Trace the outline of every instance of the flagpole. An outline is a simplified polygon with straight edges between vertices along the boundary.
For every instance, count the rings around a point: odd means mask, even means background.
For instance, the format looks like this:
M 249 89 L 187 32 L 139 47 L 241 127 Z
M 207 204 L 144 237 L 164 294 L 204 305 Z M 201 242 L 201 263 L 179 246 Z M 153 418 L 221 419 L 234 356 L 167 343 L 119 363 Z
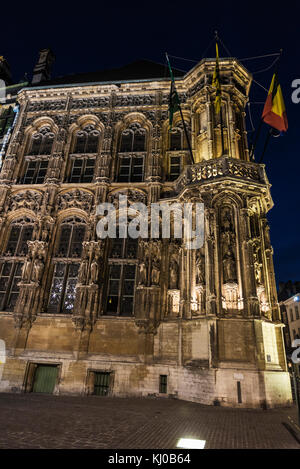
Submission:
M 251 146 L 249 157 L 255 161 L 254 152 L 256 148 L 261 131 L 262 126 L 263 122 L 263 120 L 261 117 L 259 126 L 257 130 L 255 140 L 253 144 Z M 271 134 L 271 130 L 268 134 L 267 139 L 266 139 L 262 155 L 260 159 L 259 163 L 261 162 L 264 156 Z M 281 60 L 283 49 L 280 49 L 280 53 L 277 60 L 273 75 L 278 72 L 280 60 Z
M 222 103 L 221 101 L 220 116 L 221 133 L 222 155 L 222 157 L 225 153 L 224 144 L 224 140 L 223 125 L 222 108 Z
M 183 115 L 180 104 L 179 107 L 179 109 L 182 121 L 185 134 L 188 146 L 188 147 L 190 154 L 192 162 L 192 164 L 195 164 L 194 160 L 191 146 L 189 137 L 186 126 Z
M 259 163 L 262 163 L 267 147 L 269 143 L 270 138 L 272 134 L 272 128 L 270 128 L 266 139 L 265 142 L 265 143 L 261 157 L 259 161 Z
M 182 111 L 179 100 L 178 101 L 178 106 L 180 113 L 184 130 L 191 158 L 192 164 L 195 164 L 190 141 L 188 133 L 184 119 Z M 175 87 L 175 81 L 170 64 L 167 52 L 166 53 L 166 57 L 172 81 L 173 81 Z
M 221 98 L 220 109 L 220 118 L 221 134 L 221 138 L 222 156 L 223 156 L 225 152 L 224 145 L 224 141 L 223 124 L 222 107 L 222 100 Z M 216 29 L 215 34 L 215 38 L 217 46 L 219 45 L 219 41 L 218 32 Z M 218 73 L 219 71 L 219 63 L 218 65 Z M 220 78 L 220 72 L 219 74 L 219 80 Z M 217 57 L 216 60 L 217 62 Z

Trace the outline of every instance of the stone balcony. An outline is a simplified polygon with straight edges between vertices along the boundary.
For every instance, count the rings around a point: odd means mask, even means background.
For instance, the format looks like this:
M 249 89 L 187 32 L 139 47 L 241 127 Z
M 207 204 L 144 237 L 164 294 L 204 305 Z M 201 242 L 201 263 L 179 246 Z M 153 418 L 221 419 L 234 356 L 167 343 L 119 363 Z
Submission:
M 177 193 L 181 192 L 186 186 L 203 183 L 224 178 L 230 178 L 250 183 L 261 184 L 269 186 L 269 184 L 264 167 L 264 165 L 259 165 L 258 163 L 245 161 L 229 157 L 230 156 L 224 156 L 219 158 L 202 161 L 201 163 L 186 166 L 175 183 L 175 189 Z

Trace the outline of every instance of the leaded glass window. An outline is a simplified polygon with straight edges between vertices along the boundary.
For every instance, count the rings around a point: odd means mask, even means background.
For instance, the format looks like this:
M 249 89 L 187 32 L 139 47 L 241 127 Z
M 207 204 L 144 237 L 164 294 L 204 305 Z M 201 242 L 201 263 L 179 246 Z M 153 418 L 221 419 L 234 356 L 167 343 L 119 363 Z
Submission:
M 48 160 L 36 160 L 32 161 L 28 161 L 25 163 L 25 167 L 24 176 L 21 178 L 20 183 L 23 184 L 41 184 L 44 182 L 48 166 Z
M 15 262 L 4 262 L 0 267 L 0 310 L 5 311 L 13 311 L 18 297 L 19 291 L 19 287 L 18 283 L 21 281 L 22 271 L 23 262 Z
M 108 269 L 107 292 L 105 314 L 110 315 L 131 316 L 134 312 L 134 301 L 137 261 L 137 254 L 138 240 L 130 238 L 121 239 L 117 238 L 112 240 L 109 255 Z
M 25 220 L 20 220 L 13 223 L 10 228 L 10 232 L 4 255 L 7 256 L 15 256 L 22 257 L 26 256 L 28 249 L 27 241 L 31 240 L 33 231 L 33 225 L 32 221 L 28 219 L 23 219 Z
M 75 299 L 77 278 L 80 265 L 79 259 L 82 251 L 82 244 L 84 240 L 86 227 L 84 222 L 78 217 L 71 217 L 63 221 L 59 231 L 59 239 L 53 260 L 53 272 L 48 305 L 48 312 L 68 314 L 73 312 Z
M 21 281 L 22 273 L 22 269 L 28 249 L 27 241 L 31 240 L 33 232 L 33 221 L 27 218 L 14 221 L 11 225 L 8 239 L 0 263 L 0 310 L 5 311 L 11 311 L 13 310 L 17 300 L 19 292 L 19 282 Z
M 96 159 L 92 158 L 76 158 L 71 160 L 71 171 L 68 182 L 75 183 L 87 183 L 92 182 L 94 173 Z
M 144 156 L 124 156 L 119 155 L 119 169 L 117 178 L 117 182 L 142 182 L 144 174 Z
M 54 313 L 72 313 L 73 311 L 76 291 L 76 286 L 78 273 L 80 264 L 78 263 L 65 264 L 63 263 L 56 263 L 55 266 L 52 283 L 49 302 L 48 311 Z

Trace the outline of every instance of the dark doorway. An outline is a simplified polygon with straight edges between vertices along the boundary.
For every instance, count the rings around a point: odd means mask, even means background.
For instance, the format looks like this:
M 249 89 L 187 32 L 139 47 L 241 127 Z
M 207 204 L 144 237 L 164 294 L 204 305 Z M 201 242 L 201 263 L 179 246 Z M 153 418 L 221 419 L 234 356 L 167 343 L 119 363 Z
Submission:
M 37 365 L 35 372 L 33 385 L 32 392 L 41 393 L 53 393 L 54 388 L 56 383 L 58 368 L 57 366 L 49 365 Z
M 104 396 L 108 395 L 110 382 L 110 373 L 108 372 L 94 372 L 94 395 L 103 396 Z

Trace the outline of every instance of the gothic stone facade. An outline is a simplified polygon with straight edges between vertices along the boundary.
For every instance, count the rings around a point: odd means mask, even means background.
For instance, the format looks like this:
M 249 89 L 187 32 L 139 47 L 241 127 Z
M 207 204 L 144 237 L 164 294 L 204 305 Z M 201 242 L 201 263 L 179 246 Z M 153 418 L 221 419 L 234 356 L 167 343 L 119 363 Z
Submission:
M 24 89 L 19 93 L 20 113 L 0 175 L 1 238 L 0 279 L 0 336 L 6 343 L 7 358 L 0 384 L 1 391 L 24 392 L 35 390 L 36 373 L 41 365 L 52 365 L 57 371 L 53 392 L 59 394 L 89 394 L 95 391 L 99 373 L 106 373 L 105 393 L 117 396 L 167 395 L 201 403 L 250 407 L 287 405 L 292 401 L 283 344 L 282 326 L 277 299 L 267 214 L 272 205 L 269 183 L 263 165 L 250 161 L 244 119 L 251 79 L 246 69 L 234 59 L 223 59 L 221 63 L 224 152 L 221 143 L 220 118 L 214 112 L 214 90 L 211 85 L 214 61 L 204 60 L 176 82 L 184 117 L 191 140 L 195 162 L 190 161 L 179 113 L 174 114 L 174 130 L 169 133 L 168 114 L 169 80 L 164 79 L 92 84 L 48 86 Z M 127 194 L 130 201 L 151 203 L 163 200 L 182 204 L 186 202 L 203 202 L 205 209 L 205 241 L 202 248 L 188 251 L 179 239 L 153 239 L 117 241 L 99 240 L 96 235 L 97 205 L 108 200 L 117 203 L 119 193 Z

